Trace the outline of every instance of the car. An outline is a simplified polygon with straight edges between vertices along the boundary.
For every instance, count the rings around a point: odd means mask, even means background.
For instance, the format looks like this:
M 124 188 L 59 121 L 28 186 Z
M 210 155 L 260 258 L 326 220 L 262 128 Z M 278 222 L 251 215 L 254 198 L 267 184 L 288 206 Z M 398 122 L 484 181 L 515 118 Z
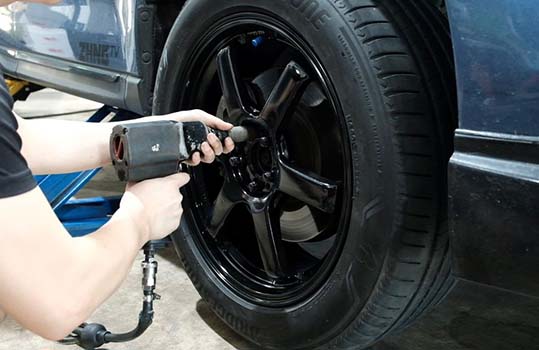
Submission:
M 482 0 L 206 0 L 148 1 L 65 0 L 56 5 L 19 4 L 0 10 L 0 63 L 8 77 L 29 82 L 34 88 L 50 87 L 128 111 L 133 117 L 169 113 L 184 109 L 202 109 L 237 125 L 254 125 L 258 137 L 212 164 L 190 169 L 192 180 L 185 194 L 185 213 L 179 230 L 171 236 L 176 249 L 199 294 L 225 323 L 258 346 L 269 349 L 365 349 L 408 325 L 450 295 L 471 287 L 523 296 L 535 301 L 539 294 L 538 184 L 539 108 L 539 3 L 530 1 Z

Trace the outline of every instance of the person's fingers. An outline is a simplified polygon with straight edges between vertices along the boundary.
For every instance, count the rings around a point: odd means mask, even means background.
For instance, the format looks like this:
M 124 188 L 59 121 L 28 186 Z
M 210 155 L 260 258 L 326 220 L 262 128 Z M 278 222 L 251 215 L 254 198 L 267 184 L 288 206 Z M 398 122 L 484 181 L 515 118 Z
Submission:
M 222 154 L 223 152 L 223 146 L 221 142 L 218 137 L 214 134 L 209 134 L 208 137 L 208 141 L 210 145 L 213 149 L 215 155 L 218 156 Z
M 224 142 L 224 146 L 223 153 L 227 154 L 234 150 L 235 145 L 233 141 L 230 137 L 227 137 Z
M 201 157 L 199 152 L 195 152 L 191 157 L 189 161 L 184 162 L 190 166 L 197 166 L 199 165 L 201 161 Z
M 215 159 L 215 155 L 212 148 L 211 147 L 207 142 L 204 142 L 201 147 L 203 155 L 202 160 L 202 162 L 207 163 L 212 163 Z
M 197 152 L 193 154 L 192 161 L 196 167 L 197 166 L 201 163 L 201 156 L 200 152 Z
M 182 187 L 186 185 L 190 180 L 190 178 L 189 174 L 185 173 L 177 173 L 167 177 L 167 179 L 168 179 L 174 182 L 178 187 Z
M 207 115 L 204 121 L 206 125 L 215 129 L 217 129 L 225 131 L 232 129 L 233 125 L 233 124 L 224 121 L 216 117 L 209 115 Z
M 172 113 L 165 116 L 156 117 L 156 118 L 172 120 L 183 122 L 196 121 L 201 121 L 212 128 L 216 128 L 222 130 L 227 130 L 232 129 L 233 125 L 222 120 L 202 110 L 196 109 L 194 110 L 184 111 Z
M 194 115 L 196 115 L 195 120 L 199 120 L 203 122 L 208 126 L 214 128 L 220 129 L 221 130 L 225 130 L 225 131 L 230 129 L 234 126 L 230 123 L 226 122 L 223 120 L 217 117 L 202 110 L 192 110 L 194 111 L 189 111 Z

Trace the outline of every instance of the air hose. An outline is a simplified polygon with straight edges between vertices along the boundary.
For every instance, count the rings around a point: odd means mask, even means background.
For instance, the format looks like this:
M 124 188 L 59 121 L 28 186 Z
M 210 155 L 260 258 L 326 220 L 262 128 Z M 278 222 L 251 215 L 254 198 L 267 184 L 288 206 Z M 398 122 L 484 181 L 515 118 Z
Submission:
M 164 247 L 168 245 L 168 241 L 151 241 L 146 244 L 143 249 L 144 253 L 144 259 L 141 264 L 143 273 L 142 283 L 143 293 L 143 302 L 137 326 L 132 331 L 125 333 L 117 334 L 109 332 L 103 325 L 94 323 L 90 324 L 85 323 L 76 328 L 69 336 L 59 341 L 60 344 L 67 345 L 77 345 L 82 348 L 88 350 L 95 350 L 103 345 L 107 343 L 119 343 L 132 341 L 142 335 L 148 328 L 152 324 L 154 312 L 153 307 L 153 301 L 161 299 L 159 295 L 155 293 L 156 279 L 158 264 L 155 258 L 155 253 L 156 249 Z

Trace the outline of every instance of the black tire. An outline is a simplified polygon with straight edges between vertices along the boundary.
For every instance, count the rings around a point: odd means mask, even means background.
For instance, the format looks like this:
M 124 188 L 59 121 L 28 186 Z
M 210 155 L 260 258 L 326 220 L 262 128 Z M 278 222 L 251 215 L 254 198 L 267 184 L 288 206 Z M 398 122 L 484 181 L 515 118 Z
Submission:
M 185 219 L 173 239 L 187 272 L 202 297 L 223 321 L 252 342 L 269 349 L 363 349 L 378 341 L 391 332 L 403 328 L 443 298 L 452 285 L 450 255 L 446 223 L 447 209 L 447 162 L 452 150 L 452 138 L 456 117 L 454 75 L 448 26 L 444 17 L 428 1 L 372 0 L 296 0 L 231 0 L 225 1 L 197 0 L 186 3 L 170 34 L 159 69 L 155 94 L 154 113 L 159 114 L 196 106 L 186 104 L 184 97 L 189 89 L 187 74 L 191 54 L 196 50 L 203 35 L 220 19 L 239 13 L 260 13 L 270 16 L 302 38 L 312 49 L 327 73 L 327 83 L 336 93 L 344 116 L 351 158 L 352 185 L 350 199 L 351 216 L 344 230 L 345 241 L 328 278 L 308 299 L 285 307 L 274 307 L 250 302 L 233 292 L 208 265 L 197 242 L 197 230 L 187 202 Z

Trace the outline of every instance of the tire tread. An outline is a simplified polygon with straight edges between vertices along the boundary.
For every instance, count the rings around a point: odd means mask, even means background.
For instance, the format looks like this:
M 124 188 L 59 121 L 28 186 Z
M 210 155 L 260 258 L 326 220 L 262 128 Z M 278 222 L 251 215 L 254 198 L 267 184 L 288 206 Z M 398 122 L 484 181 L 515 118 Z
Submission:
M 391 331 L 403 329 L 443 299 L 450 290 L 453 283 L 446 219 L 446 191 L 437 187 L 444 184 L 448 156 L 452 150 L 451 136 L 455 126 L 454 120 L 456 115 L 453 66 L 448 25 L 436 9 L 423 0 L 403 3 L 397 0 L 333 0 L 339 9 L 345 8 L 344 14 L 357 36 L 358 42 L 367 53 L 378 80 L 394 132 L 395 153 L 400 157 L 397 174 L 401 177 L 397 210 L 399 216 L 395 230 L 398 244 L 386 258 L 385 266 L 369 300 L 354 322 L 339 336 L 332 341 L 330 349 L 349 349 L 352 343 L 357 348 L 367 348 Z M 429 61 L 428 67 L 419 63 Z

